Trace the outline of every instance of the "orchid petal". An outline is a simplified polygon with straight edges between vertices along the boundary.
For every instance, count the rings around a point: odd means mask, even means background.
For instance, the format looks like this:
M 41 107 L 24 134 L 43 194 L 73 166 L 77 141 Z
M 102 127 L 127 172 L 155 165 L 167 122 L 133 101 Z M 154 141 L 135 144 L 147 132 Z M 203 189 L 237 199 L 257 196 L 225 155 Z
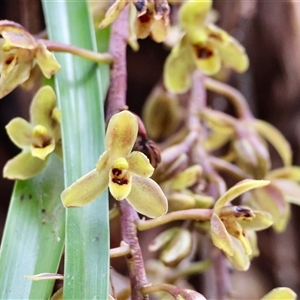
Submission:
M 285 229 L 288 221 L 290 217 L 290 207 L 289 203 L 285 200 L 284 196 L 281 190 L 271 183 L 271 184 L 260 189 L 255 190 L 251 192 L 252 199 L 250 199 L 250 203 L 256 206 L 258 210 L 267 211 L 271 214 L 274 222 L 273 226 L 276 231 L 281 232 Z
M 109 122 L 107 129 L 105 143 L 105 149 L 109 151 L 112 159 L 113 160 L 119 157 L 127 157 L 131 151 L 133 147 L 137 137 L 138 131 L 138 121 L 135 115 L 128 111 L 123 111 L 114 115 L 113 115 Z
M 101 171 L 105 170 L 108 172 L 109 172 L 110 165 L 109 164 L 109 159 L 110 155 L 109 151 L 105 151 L 105 152 L 101 154 L 99 158 L 97 164 L 96 162 L 96 167 L 99 172 L 103 172 Z
M 230 256 L 232 256 L 234 253 L 232 238 L 227 231 L 227 230 L 224 224 L 216 213 L 213 213 L 212 217 L 211 218 L 211 235 L 214 245 L 222 250 Z
M 208 45 L 203 46 L 196 44 L 194 44 L 192 54 L 193 54 L 193 58 L 198 69 L 202 71 L 204 74 L 209 75 L 213 75 L 217 73 L 221 68 L 221 60 L 218 53 L 214 48 L 206 46 Z
M 30 118 L 33 125 L 41 125 L 45 126 L 48 130 L 52 128 L 54 126 L 53 123 L 57 123 L 52 117 L 52 113 L 54 109 L 56 106 L 56 96 L 52 87 L 48 86 L 44 86 L 38 90 L 33 99 L 30 108 Z
M 24 60 L 26 61 L 21 61 L 17 64 L 7 73 L 5 69 L 2 69 L 0 79 L 0 99 L 2 98 L 9 93 L 19 85 L 26 81 L 29 78 L 31 70 L 33 66 L 33 60 Z M 2 55 L 1 50 L 1 46 L 0 49 L 0 58 Z M 7 57 L 7 59 L 11 59 L 11 57 Z M 25 50 L 28 51 L 30 50 Z
M 44 76 L 49 79 L 53 75 L 57 73 L 60 69 L 61 67 L 59 63 L 57 61 L 54 56 L 47 48 L 44 43 L 40 42 L 39 42 L 37 47 L 36 56 L 37 63 L 39 66 Z
M 61 197 L 62 202 L 65 207 L 74 207 L 83 206 L 88 204 L 94 200 L 101 194 L 102 194 L 108 185 L 109 178 L 107 170 L 103 169 L 102 171 L 97 171 L 99 170 L 95 169 L 90 172 L 76 181 L 70 186 L 62 192 Z
M 224 194 L 218 199 L 214 207 L 216 209 L 218 209 L 224 206 L 237 197 L 246 192 L 250 190 L 268 185 L 271 181 L 263 180 L 255 180 L 247 179 L 238 183 L 231 188 Z
M 179 45 L 175 46 L 167 58 L 164 67 L 164 83 L 166 87 L 170 92 L 177 93 L 183 93 L 187 91 L 191 87 L 192 83 L 191 74 L 194 69 L 195 69 L 195 65 L 193 59 L 191 55 L 191 49 L 188 43 L 187 37 L 185 35 L 182 39 Z
M 231 38 L 231 42 L 227 44 L 222 44 L 218 47 L 218 51 L 221 59 L 225 64 L 237 72 L 241 73 L 246 71 L 248 69 L 249 65 L 249 59 L 245 51 L 244 47 L 235 40 L 235 39 Z
M 30 152 L 22 152 L 7 162 L 3 170 L 3 177 L 14 180 L 25 180 L 30 178 L 38 174 L 43 170 L 46 165 L 47 160 L 42 160 L 38 158 L 32 156 Z
M 134 27 L 137 38 L 143 39 L 149 36 L 151 29 L 152 24 L 154 21 L 154 19 L 153 12 L 150 12 L 146 11 L 145 14 L 138 16 L 135 20 Z
M 184 4 L 180 7 L 179 14 L 179 20 L 181 24 L 185 31 L 190 32 L 198 31 L 201 27 L 203 27 L 209 11 L 211 10 L 212 6 L 212 2 L 211 0 L 203 1 L 198 1 L 190 0 L 183 3 Z
M 138 151 L 134 151 L 126 158 L 129 165 L 129 170 L 134 174 L 143 177 L 149 177 L 153 174 L 154 170 L 153 166 L 150 163 L 148 157 L 143 153 Z
M 36 157 L 42 160 L 45 160 L 48 155 L 54 151 L 55 147 L 55 142 L 52 138 L 50 142 L 48 145 L 47 145 L 43 147 L 37 147 L 33 145 L 31 145 L 31 153 L 33 157 Z
M 109 177 L 109 188 L 110 192 L 115 199 L 118 200 L 123 200 L 127 197 L 131 190 L 132 184 L 132 176 L 129 172 L 125 172 L 124 176 L 122 173 L 122 177 L 118 178 L 118 176 L 114 176 L 113 172 L 114 172 L 115 168 L 110 172 Z
M 246 271 L 250 267 L 250 263 L 249 256 L 245 254 L 244 248 L 239 240 L 233 237 L 232 236 L 233 250 L 233 255 L 231 256 L 227 255 L 226 254 L 227 258 L 235 269 L 242 271 Z
M 295 300 L 297 299 L 297 295 L 292 289 L 285 287 L 280 287 L 272 290 L 263 297 L 262 296 L 261 300 Z
M 272 180 L 272 184 L 277 187 L 281 190 L 283 194 L 285 199 L 290 203 L 297 205 L 300 205 L 300 187 L 299 183 L 291 181 L 292 180 L 282 179 L 275 179 L 277 180 Z
M 25 120 L 19 117 L 12 119 L 5 127 L 10 139 L 12 140 L 14 144 L 21 148 L 29 147 L 31 143 L 32 137 L 32 132 L 33 128 L 32 125 Z
M 263 230 L 273 225 L 273 219 L 270 213 L 263 211 L 254 211 L 255 217 L 250 220 L 246 219 L 248 218 L 243 218 L 241 219 L 237 218 L 236 221 L 240 224 L 243 229 L 248 230 L 254 230 L 256 231 Z
M 35 40 L 31 34 L 23 27 L 19 24 L 12 21 L 5 20 L 1 20 L 3 21 L 0 21 L 0 33 L 7 42 L 11 45 L 18 48 L 33 49 L 34 49 L 36 44 Z
M 240 241 L 243 246 L 246 255 L 251 255 L 252 253 L 251 245 L 250 245 L 249 241 L 245 236 L 243 229 L 239 223 L 234 220 L 233 220 L 226 222 L 226 225 L 224 220 L 224 224 L 227 230 L 230 235 L 236 238 Z
M 266 177 L 267 177 L 268 180 L 279 179 L 284 179 L 300 182 L 300 167 L 298 166 L 285 166 L 287 167 L 280 168 L 273 170 L 269 171 L 269 172 Z
M 117 19 L 127 3 L 127 1 L 123 0 L 116 0 L 112 6 L 110 7 L 106 13 L 104 18 L 99 25 L 100 30 L 101 29 L 106 27 L 112 23 Z
M 280 131 L 273 126 L 269 123 L 262 120 L 255 119 L 252 123 L 259 134 L 263 136 L 276 150 L 280 156 L 285 166 L 290 166 L 292 162 L 292 152 L 291 147 L 289 143 Z
M 248 257 L 251 259 L 260 255 L 260 252 L 258 247 L 257 236 L 256 232 L 253 230 L 248 230 L 244 233 L 246 233 L 246 237 L 248 240 L 250 244 L 252 251 L 251 255 Z
M 151 37 L 155 42 L 159 43 L 163 42 L 166 38 L 169 30 L 169 23 L 168 21 L 166 25 L 166 21 L 164 17 L 158 20 L 154 20 L 154 21 L 151 26 Z
M 132 182 L 132 186 L 131 191 L 127 198 L 128 201 L 133 207 L 136 211 L 150 218 L 160 217 L 166 213 L 168 209 L 168 203 L 166 197 L 159 186 L 156 182 L 149 178 L 138 177 L 133 175 Z

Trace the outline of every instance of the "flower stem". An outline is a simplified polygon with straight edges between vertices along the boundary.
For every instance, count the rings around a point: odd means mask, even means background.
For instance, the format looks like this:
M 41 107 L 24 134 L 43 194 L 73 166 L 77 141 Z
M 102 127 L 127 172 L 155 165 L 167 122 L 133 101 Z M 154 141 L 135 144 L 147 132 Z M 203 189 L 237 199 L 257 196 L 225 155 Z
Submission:
M 128 204 L 127 200 L 122 200 L 120 203 L 121 229 L 122 238 L 130 247 L 131 251 L 125 256 L 128 268 L 131 285 L 131 299 L 140 300 L 144 300 L 149 299 L 148 296 L 143 296 L 140 289 L 148 283 L 145 271 L 143 258 L 139 243 L 138 241 L 136 224 L 139 219 L 137 212 Z
M 114 258 L 122 256 L 124 256 L 130 253 L 130 248 L 128 244 L 122 241 L 120 247 L 115 247 L 117 248 L 110 249 L 110 258 Z
M 212 255 L 213 265 L 215 276 L 216 299 L 225 300 L 232 297 L 230 297 L 231 290 L 232 292 L 231 286 L 229 270 L 226 259 L 223 253 L 218 249 L 214 249 L 214 255 Z
M 44 43 L 49 51 L 70 53 L 77 56 L 93 61 L 97 63 L 101 63 L 112 64 L 113 62 L 113 58 L 111 54 L 107 53 L 100 53 L 92 51 L 82 48 L 71 45 L 64 44 L 59 42 L 55 42 L 50 40 L 40 39 L 40 41 Z
M 210 220 L 212 213 L 212 209 L 190 209 L 188 210 L 182 210 L 169 213 L 161 217 L 156 219 L 146 220 L 138 220 L 137 223 L 137 229 L 141 231 L 146 230 L 175 221 L 184 220 L 208 221 Z
M 205 77 L 204 81 L 203 81 L 206 88 L 210 91 L 212 91 L 227 97 L 231 102 L 236 109 L 239 117 L 245 119 L 252 119 L 253 117 L 252 115 L 246 99 L 245 98 L 238 90 L 226 84 L 209 77 Z
M 112 101 L 110 100 L 107 104 L 107 109 L 106 120 L 110 119 L 112 115 L 122 110 L 127 108 L 126 103 L 127 78 L 126 59 L 126 42 L 128 35 L 128 6 L 126 6 L 121 13 L 119 17 L 112 25 L 112 29 L 109 50 L 110 53 L 114 59 L 110 75 L 111 81 L 110 85 L 108 98 L 114 100 Z

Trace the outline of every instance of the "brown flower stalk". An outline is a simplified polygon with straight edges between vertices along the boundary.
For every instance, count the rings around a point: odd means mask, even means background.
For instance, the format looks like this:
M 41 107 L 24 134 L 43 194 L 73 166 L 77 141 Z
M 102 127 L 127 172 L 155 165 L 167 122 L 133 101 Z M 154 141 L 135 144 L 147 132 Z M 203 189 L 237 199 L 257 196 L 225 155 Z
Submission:
M 108 121 L 114 113 L 126 108 L 127 71 L 126 68 L 126 40 L 128 36 L 128 29 L 127 25 L 128 13 L 128 6 L 122 12 L 118 19 L 113 23 L 110 44 L 110 53 L 114 59 L 114 63 L 111 72 L 111 79 L 107 107 L 107 112 L 106 117 Z M 141 292 L 141 288 L 148 283 L 144 267 L 144 262 L 137 235 L 137 231 L 136 224 L 139 219 L 137 212 L 125 200 L 120 202 L 120 208 L 121 230 L 122 238 L 125 243 L 129 245 L 130 251 L 125 257 L 127 262 L 131 287 L 131 298 L 138 300 L 145 300 L 149 299 L 148 296 L 143 296 Z

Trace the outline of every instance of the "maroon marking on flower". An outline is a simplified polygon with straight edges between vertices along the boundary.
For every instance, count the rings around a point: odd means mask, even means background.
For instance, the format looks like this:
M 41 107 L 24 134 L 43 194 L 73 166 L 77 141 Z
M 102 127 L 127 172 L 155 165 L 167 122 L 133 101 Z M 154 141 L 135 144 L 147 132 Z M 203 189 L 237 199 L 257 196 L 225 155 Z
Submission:
M 113 178 L 112 181 L 117 184 L 119 185 L 128 184 L 128 180 L 124 178 Z
M 13 58 L 15 57 L 11 56 L 9 57 L 5 60 L 5 64 L 7 65 L 11 64 L 11 62 L 15 59 Z
M 112 174 L 115 176 L 120 176 L 122 174 L 122 170 L 121 170 L 117 168 L 113 168 L 112 170 Z
M 146 13 L 144 14 L 139 17 L 140 22 L 142 23 L 146 23 L 150 21 L 150 15 L 149 17 L 148 13 Z
M 210 48 L 206 47 L 199 47 L 196 45 L 194 45 L 194 49 L 198 58 L 203 59 L 209 58 L 209 57 L 213 56 L 213 52 Z

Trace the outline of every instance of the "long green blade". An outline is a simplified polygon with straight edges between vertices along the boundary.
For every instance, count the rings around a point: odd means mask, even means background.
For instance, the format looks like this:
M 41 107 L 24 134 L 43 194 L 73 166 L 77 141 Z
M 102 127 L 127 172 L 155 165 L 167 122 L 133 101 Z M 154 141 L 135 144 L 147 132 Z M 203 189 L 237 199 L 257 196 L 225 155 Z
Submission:
M 48 272 L 53 273 L 57 272 L 64 243 L 64 224 L 65 212 L 60 200 L 60 194 L 63 188 L 63 178 L 62 161 L 52 154 L 48 166 L 40 175 L 28 180 L 16 182 L 10 205 L 1 246 L 0 257 L 0 299 L 47 299 L 51 296 L 54 280 L 38 281 L 31 281 L 23 277 L 26 275 L 31 275 Z
M 106 77 L 108 66 L 99 66 L 84 59 L 67 54 L 57 54 L 56 57 L 62 67 L 56 78 L 56 89 L 58 93 L 59 105 L 62 111 L 62 129 L 65 176 L 65 185 L 68 186 L 80 177 L 94 168 L 99 156 L 104 150 L 104 132 L 105 124 L 103 110 L 103 101 L 107 88 L 102 85 L 101 68 L 106 68 Z M 108 208 L 108 196 L 107 192 L 100 196 L 97 200 L 85 207 L 67 209 L 66 218 L 66 237 L 64 295 L 65 299 L 108 299 L 109 267 L 109 231 Z M 85 1 L 48 1 L 44 0 L 43 4 L 47 27 L 50 39 L 92 50 L 96 50 L 95 34 Z M 107 48 L 107 40 L 103 42 Z M 108 83 L 107 77 L 104 82 Z

